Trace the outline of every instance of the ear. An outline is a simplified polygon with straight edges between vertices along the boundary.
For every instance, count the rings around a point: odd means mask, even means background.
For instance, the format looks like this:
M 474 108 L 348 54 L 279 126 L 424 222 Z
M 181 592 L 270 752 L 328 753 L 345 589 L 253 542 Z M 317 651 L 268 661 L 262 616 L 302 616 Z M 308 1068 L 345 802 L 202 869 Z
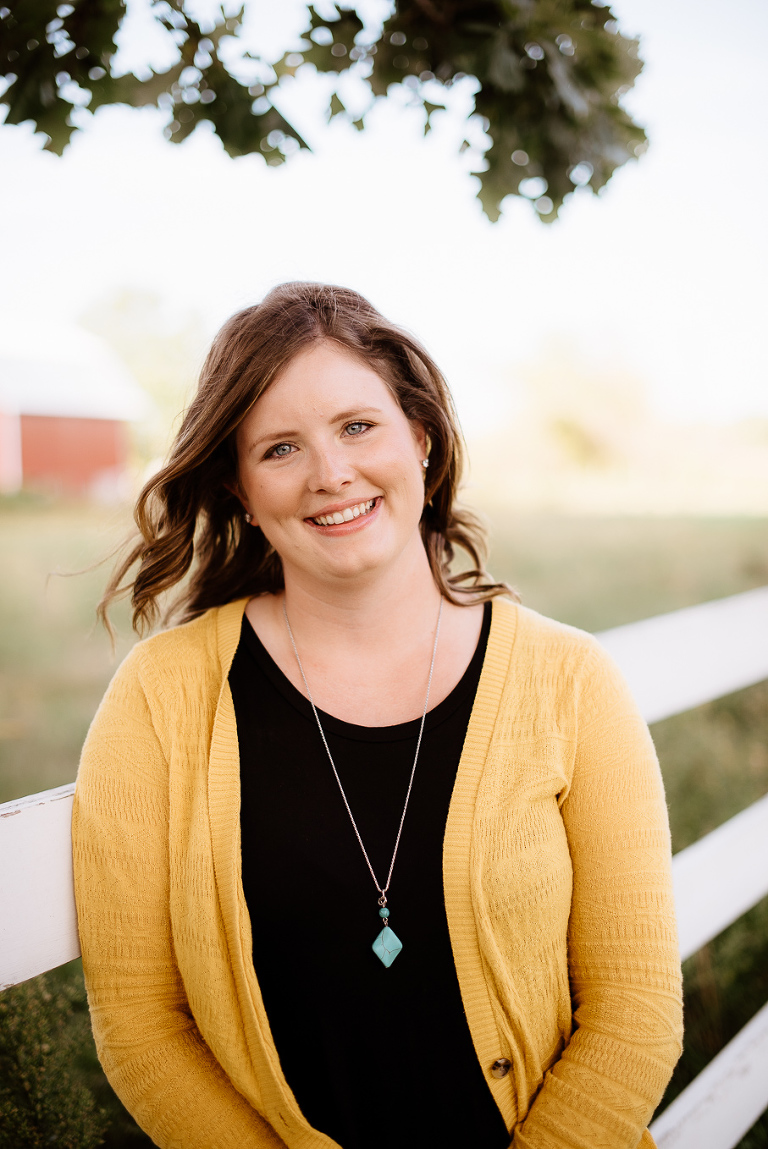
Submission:
M 250 506 L 239 484 L 238 482 L 233 483 L 224 483 L 225 489 L 235 496 L 241 504 L 246 516 L 250 516 L 247 521 L 252 526 L 257 526 L 258 524 L 254 517 Z
M 411 428 L 417 448 L 418 455 L 420 463 L 428 455 L 429 447 L 429 439 L 424 424 L 417 420 L 411 420 Z

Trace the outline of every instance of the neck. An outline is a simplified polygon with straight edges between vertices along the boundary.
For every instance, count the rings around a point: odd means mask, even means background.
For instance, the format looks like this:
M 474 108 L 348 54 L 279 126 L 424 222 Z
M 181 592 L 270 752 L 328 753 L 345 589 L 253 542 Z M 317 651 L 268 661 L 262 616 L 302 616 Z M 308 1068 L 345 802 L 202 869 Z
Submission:
M 285 570 L 285 593 L 286 607 L 294 630 L 330 645 L 341 646 L 350 641 L 359 642 L 364 635 L 367 646 L 375 645 L 381 640 L 391 644 L 400 633 L 413 635 L 433 626 L 440 600 L 440 593 L 434 581 L 425 550 L 419 537 L 418 543 L 391 569 L 368 576 L 329 583 L 314 581 L 303 572 Z

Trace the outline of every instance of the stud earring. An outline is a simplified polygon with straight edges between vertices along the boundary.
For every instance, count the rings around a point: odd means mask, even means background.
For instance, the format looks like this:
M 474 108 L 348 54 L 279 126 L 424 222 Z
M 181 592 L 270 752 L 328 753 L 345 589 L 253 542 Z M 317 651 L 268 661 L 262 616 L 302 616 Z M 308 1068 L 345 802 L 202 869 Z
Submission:
M 244 516 L 246 523 L 250 524 L 252 522 L 252 518 L 251 514 L 246 512 Z
M 422 461 L 422 466 L 426 469 L 429 465 L 429 459 L 425 457 Z

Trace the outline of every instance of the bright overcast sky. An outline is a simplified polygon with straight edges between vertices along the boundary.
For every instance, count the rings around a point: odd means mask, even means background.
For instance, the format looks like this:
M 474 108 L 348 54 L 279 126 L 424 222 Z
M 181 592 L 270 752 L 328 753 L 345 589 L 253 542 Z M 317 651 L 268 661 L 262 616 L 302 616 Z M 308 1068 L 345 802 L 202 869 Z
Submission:
M 580 191 L 552 227 L 540 224 L 529 204 L 513 200 L 496 226 L 486 221 L 475 198 L 475 181 L 455 154 L 456 116 L 424 141 L 419 115 L 395 103 L 375 109 L 363 134 L 339 122 L 324 130 L 313 111 L 311 81 L 286 92 L 280 107 L 313 140 L 314 154 L 300 153 L 280 169 L 267 168 L 260 156 L 230 160 L 213 137 L 200 131 L 181 147 L 165 143 L 159 113 L 102 108 L 61 159 L 43 152 L 27 127 L 0 127 L 0 207 L 4 227 L 0 311 L 6 317 L 24 312 L 44 333 L 46 320 L 76 319 L 94 300 L 123 287 L 152 291 L 181 308 L 195 309 L 212 331 L 230 311 L 259 298 L 270 285 L 289 278 L 316 279 L 352 285 L 426 342 L 453 381 L 466 429 L 481 430 L 494 418 L 517 365 L 540 354 L 552 338 L 574 340 L 587 361 L 617 364 L 644 380 L 659 410 L 674 417 L 724 419 L 768 413 L 765 288 L 768 253 L 765 195 L 768 178 L 768 4 L 760 0 L 618 0 L 612 5 L 625 32 L 639 34 L 646 67 L 627 104 L 650 134 L 649 153 L 619 171 L 599 198 Z M 255 31 L 275 42 L 301 30 L 300 0 L 282 0 L 278 25 L 272 0 L 251 0 Z

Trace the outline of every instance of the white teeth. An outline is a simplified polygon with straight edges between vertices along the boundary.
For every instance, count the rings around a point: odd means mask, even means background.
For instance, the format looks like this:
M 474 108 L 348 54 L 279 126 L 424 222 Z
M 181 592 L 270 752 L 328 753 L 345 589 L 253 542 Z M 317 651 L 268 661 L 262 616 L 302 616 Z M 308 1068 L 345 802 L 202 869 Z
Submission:
M 313 521 L 319 525 L 339 525 L 365 514 L 372 509 L 375 503 L 375 498 L 366 502 L 347 508 L 342 512 L 336 512 L 330 515 L 315 517 Z

